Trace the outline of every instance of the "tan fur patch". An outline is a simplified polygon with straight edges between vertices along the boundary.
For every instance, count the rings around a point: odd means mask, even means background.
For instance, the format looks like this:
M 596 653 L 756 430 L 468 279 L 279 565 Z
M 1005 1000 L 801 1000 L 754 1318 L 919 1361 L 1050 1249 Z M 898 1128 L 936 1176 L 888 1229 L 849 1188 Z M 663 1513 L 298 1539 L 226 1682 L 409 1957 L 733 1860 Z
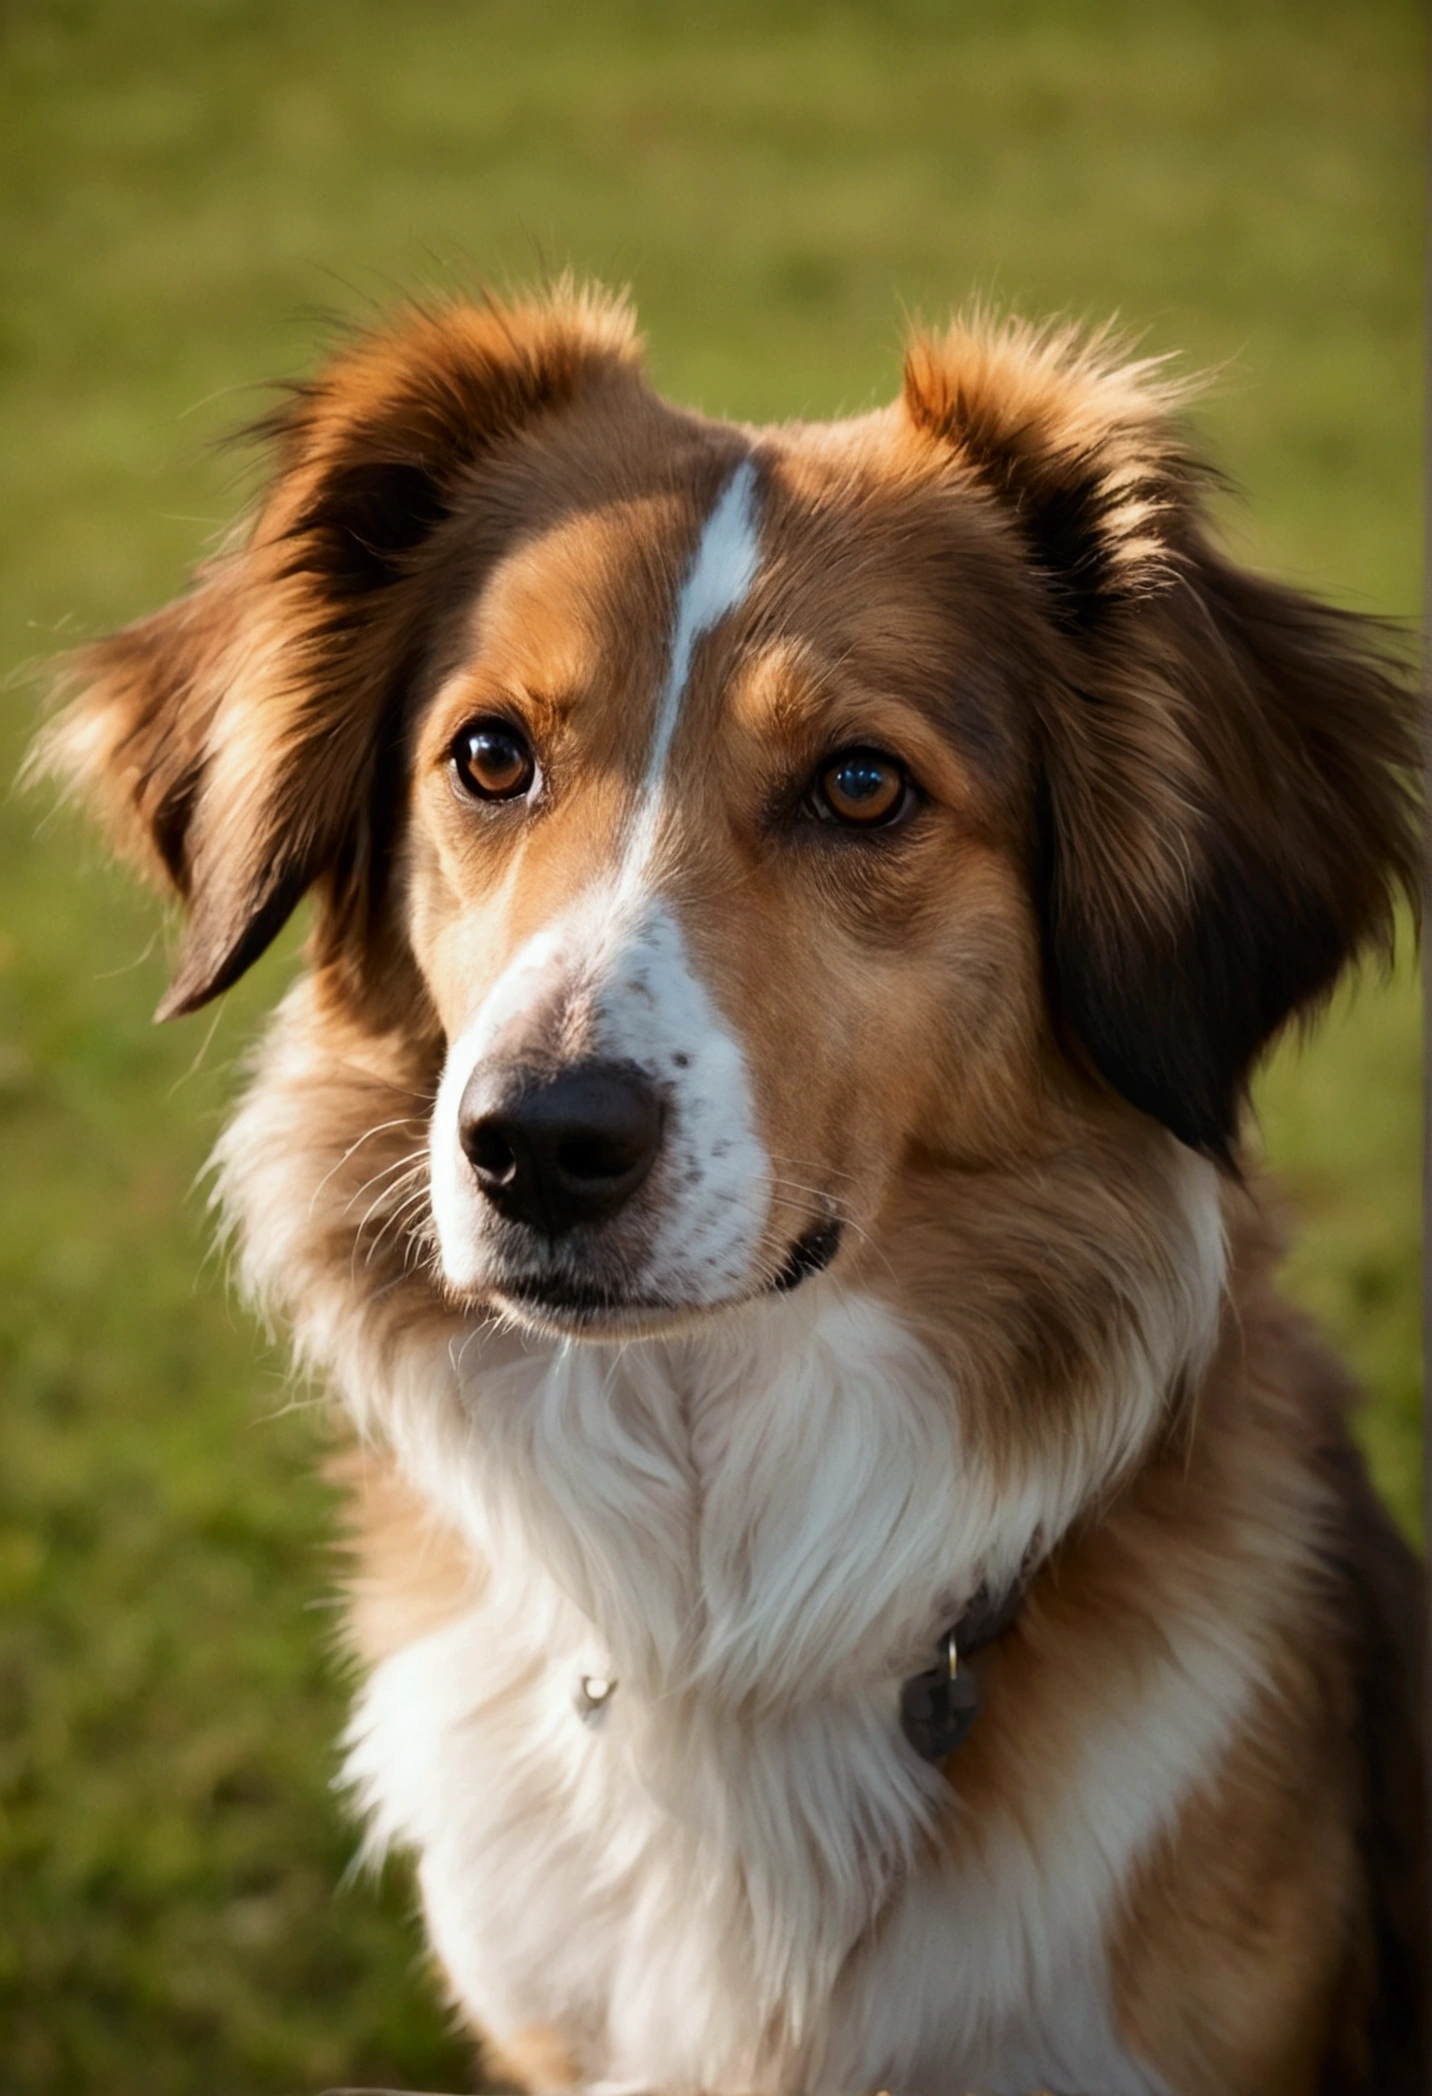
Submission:
M 330 1459 L 326 1472 L 345 1494 L 345 1545 L 353 1564 L 342 1580 L 348 1603 L 346 1620 L 353 1650 L 368 1668 L 468 1612 L 481 1594 L 485 1573 L 470 1545 L 436 1513 L 430 1502 L 402 1479 L 392 1461 L 360 1447 Z

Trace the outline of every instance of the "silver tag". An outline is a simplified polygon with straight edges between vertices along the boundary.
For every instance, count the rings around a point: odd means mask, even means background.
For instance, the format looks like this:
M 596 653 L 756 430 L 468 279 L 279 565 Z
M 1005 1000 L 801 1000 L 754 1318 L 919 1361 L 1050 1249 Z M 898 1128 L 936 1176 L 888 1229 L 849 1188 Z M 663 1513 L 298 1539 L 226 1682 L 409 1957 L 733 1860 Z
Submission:
M 617 1687 L 617 1681 L 606 1674 L 593 1673 L 582 1675 L 579 1680 L 577 1700 L 578 1713 L 586 1721 L 591 1722 L 599 1716 Z

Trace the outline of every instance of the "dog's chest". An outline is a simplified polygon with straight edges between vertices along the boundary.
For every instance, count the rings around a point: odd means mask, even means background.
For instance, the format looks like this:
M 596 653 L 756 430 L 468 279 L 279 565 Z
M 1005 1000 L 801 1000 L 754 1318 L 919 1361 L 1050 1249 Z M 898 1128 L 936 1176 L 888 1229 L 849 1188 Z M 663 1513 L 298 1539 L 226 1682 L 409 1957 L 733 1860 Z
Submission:
M 1013 1844 L 990 1843 L 976 1875 L 961 1882 L 930 1832 L 946 1806 L 900 1748 L 894 1691 L 813 1709 L 791 1726 L 736 1725 L 692 1701 L 680 1710 L 655 1706 L 620 1687 L 594 1711 L 582 1685 L 601 1666 L 595 1641 L 549 1641 L 563 1606 L 554 1602 L 540 1649 L 482 1610 L 389 1660 L 374 1676 L 356 1721 L 350 1767 L 384 1836 L 416 1845 L 433 1944 L 472 2019 L 500 2040 L 535 2026 L 557 2030 L 590 2080 L 785 2091 L 894 2085 L 939 2096 L 1028 2096 L 1035 2090 L 1154 2096 L 1159 2086 L 1125 2057 L 1110 2031 L 1099 1935 L 1080 1934 L 1080 1914 Z
M 943 1393 L 927 1385 L 900 1338 L 867 1320 L 810 1334 L 784 1387 L 763 1362 L 736 1356 L 696 1410 L 677 1406 L 664 1373 L 597 1374 L 578 1353 L 505 1390 L 484 1379 L 479 1518 L 493 1578 L 480 1607 L 380 1666 L 360 1707 L 350 1768 L 383 1837 L 416 1845 L 434 1946 L 472 2017 L 500 2038 L 542 2024 L 562 2032 L 589 2078 L 752 2089 L 883 2085 L 1016 2096 L 1038 2087 L 1148 2096 L 1108 2035 L 1097 1923 L 1039 1883 L 1022 1829 L 985 1845 L 973 1876 L 954 1879 L 944 1837 L 959 1798 L 902 1743 L 897 1712 L 901 1671 L 937 1622 L 942 1589 L 967 1592 L 976 1569 L 961 1553 L 981 1524 L 960 1519 L 964 1487 Z
M 850 1945 L 881 1904 L 916 1828 L 921 1798 L 888 1735 L 894 1712 L 857 1708 L 764 1731 L 681 1698 L 663 1708 L 623 1683 L 594 1711 L 583 1686 L 603 1662 L 596 1641 L 560 1639 L 558 1650 L 526 1651 L 482 1613 L 381 1668 L 365 1701 L 355 1767 L 389 1832 L 417 1841 L 436 1946 L 479 2021 L 503 2033 L 541 2022 L 587 2034 L 592 2074 L 728 2081 L 759 2074 L 762 2053 L 809 2037 Z M 803 1733 L 819 1723 L 827 1736 L 809 1754 Z
M 860 1311 L 803 1331 L 804 1347 L 752 1343 L 703 1364 L 635 1351 L 617 1365 L 579 1350 L 503 1372 L 489 1360 L 473 1389 L 483 1452 L 465 1505 L 493 1574 L 479 1608 L 381 1667 L 364 1702 L 353 1769 L 384 1833 L 417 1842 L 436 1946 L 478 2018 L 501 2031 L 543 2021 L 590 2027 L 593 2071 L 756 2083 L 764 2064 L 809 2053 L 842 1966 L 931 1831 L 940 1784 L 900 1741 L 898 1651 L 918 1647 L 948 1549 L 951 1427 L 934 1389 L 907 1394 L 911 1423 L 898 1448 L 876 1430 L 875 1383 L 911 1383 L 904 1338 Z M 910 1579 L 911 1552 L 930 1558 L 929 1578 Z

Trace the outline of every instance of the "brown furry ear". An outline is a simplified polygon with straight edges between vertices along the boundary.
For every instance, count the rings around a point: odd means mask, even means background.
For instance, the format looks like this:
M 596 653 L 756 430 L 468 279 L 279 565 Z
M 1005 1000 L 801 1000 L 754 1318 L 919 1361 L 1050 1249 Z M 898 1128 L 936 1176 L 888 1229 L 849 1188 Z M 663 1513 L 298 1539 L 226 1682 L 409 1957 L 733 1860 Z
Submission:
M 633 372 L 637 355 L 631 322 L 621 306 L 562 292 L 546 303 L 516 308 L 460 306 L 411 314 L 399 327 L 357 340 L 258 429 L 275 449 L 277 471 L 246 541 L 201 570 L 187 598 L 78 654 L 72 672 L 82 691 L 41 740 L 36 766 L 95 801 L 122 846 L 184 899 L 189 917 L 176 974 L 157 1016 L 191 1012 L 227 987 L 261 954 L 311 885 L 324 889 L 320 928 L 332 945 L 357 911 L 371 912 L 386 856 L 382 832 L 396 798 L 392 789 L 407 685 L 418 656 L 445 525 L 487 453 L 582 390 Z
M 1390 949 L 1398 890 L 1417 906 L 1421 869 L 1413 778 L 1417 754 L 1414 684 L 1389 653 L 1385 628 L 1234 568 L 1211 546 L 1200 510 L 1206 474 L 1191 461 L 1169 417 L 1176 396 L 1150 365 L 1118 365 L 1102 340 L 1082 345 L 1071 332 L 1039 335 L 1014 324 L 915 346 L 906 373 L 906 411 L 952 450 L 966 484 L 993 498 L 1046 607 L 1049 665 L 1032 696 L 1041 756 L 1035 878 L 1052 1002 L 1071 1039 L 1116 1090 L 1196 1149 L 1231 1164 L 1248 1076 L 1260 1052 L 1290 1016 L 1313 1007 L 1362 948 Z

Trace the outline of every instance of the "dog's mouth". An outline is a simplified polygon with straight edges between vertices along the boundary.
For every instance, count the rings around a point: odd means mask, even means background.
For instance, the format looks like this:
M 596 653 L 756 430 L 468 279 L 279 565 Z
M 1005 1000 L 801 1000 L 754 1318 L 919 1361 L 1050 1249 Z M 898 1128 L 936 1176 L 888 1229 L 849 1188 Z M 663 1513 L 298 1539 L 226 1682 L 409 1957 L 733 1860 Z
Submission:
M 496 1304 L 523 1323 L 563 1336 L 642 1336 L 676 1329 L 772 1294 L 787 1294 L 831 1265 L 841 1245 L 842 1225 L 829 1218 L 818 1223 L 793 1242 L 775 1275 L 751 1292 L 705 1304 L 654 1295 L 644 1295 L 555 1273 L 519 1273 L 494 1280 L 491 1293 Z
M 552 1275 L 518 1275 L 495 1283 L 492 1292 L 496 1302 L 523 1322 L 565 1335 L 606 1333 L 623 1335 L 661 1328 L 679 1318 L 689 1307 L 663 1298 L 636 1295 Z
M 783 1265 L 770 1286 L 769 1292 L 788 1293 L 812 1276 L 821 1272 L 830 1265 L 840 1247 L 843 1226 L 833 1218 L 827 1218 L 806 1231 L 792 1246 Z

